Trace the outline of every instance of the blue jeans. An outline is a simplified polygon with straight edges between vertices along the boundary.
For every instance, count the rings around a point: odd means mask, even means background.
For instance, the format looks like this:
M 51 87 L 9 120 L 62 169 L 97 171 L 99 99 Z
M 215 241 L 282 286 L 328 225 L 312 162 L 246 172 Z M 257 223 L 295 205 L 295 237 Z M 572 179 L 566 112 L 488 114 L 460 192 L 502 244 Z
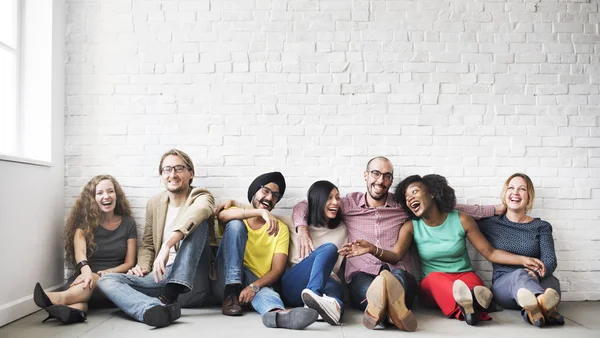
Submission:
M 332 243 L 327 243 L 320 246 L 307 257 L 295 265 L 284 274 L 281 280 L 281 294 L 283 299 L 286 304 L 297 307 L 304 305 L 301 296 L 302 289 L 309 289 L 319 296 L 326 295 L 336 299 L 343 311 L 343 303 L 341 300 L 343 297 L 342 285 L 329 276 L 338 258 L 337 247 Z
M 182 241 L 173 264 L 166 267 L 165 277 L 160 281 L 156 283 L 152 272 L 142 277 L 117 273 L 111 274 L 101 277 L 98 281 L 98 287 L 115 305 L 130 316 L 139 321 L 143 321 L 143 314 L 151 307 L 162 304 L 157 297 L 164 286 L 168 283 L 181 285 L 183 292 L 178 301 L 183 307 L 196 307 L 202 305 L 207 299 L 210 286 L 209 277 L 210 258 L 208 240 L 208 223 L 204 221 Z
M 503 275 L 494 281 L 491 289 L 494 297 L 494 301 L 501 306 L 508 309 L 521 309 L 517 302 L 517 293 L 520 288 L 524 288 L 534 293 L 536 296 L 544 293 L 545 289 L 552 288 L 560 294 L 560 283 L 553 275 L 549 275 L 539 281 L 529 274 L 523 269 L 516 269 L 515 271 Z
M 214 295 L 217 300 L 222 302 L 225 285 L 230 284 L 240 284 L 245 287 L 259 279 L 249 268 L 243 266 L 243 262 L 248 236 L 248 232 L 245 223 L 240 220 L 231 220 L 226 226 L 216 257 L 215 262 L 217 273 L 217 282 L 214 288 Z M 285 309 L 284 305 L 278 293 L 274 291 L 272 287 L 263 287 L 255 295 L 251 303 L 252 306 L 261 316 L 270 311 L 276 309 Z
M 349 294 L 351 303 L 354 308 L 364 311 L 368 304 L 366 301 L 366 294 L 369 287 L 375 278 L 376 276 L 362 272 L 357 272 L 348 285 Z M 405 304 L 408 309 L 412 309 L 418 290 L 418 285 L 414 276 L 403 269 L 397 268 L 390 271 L 400 282 L 405 290 Z M 385 263 L 380 270 L 389 270 L 388 266 Z

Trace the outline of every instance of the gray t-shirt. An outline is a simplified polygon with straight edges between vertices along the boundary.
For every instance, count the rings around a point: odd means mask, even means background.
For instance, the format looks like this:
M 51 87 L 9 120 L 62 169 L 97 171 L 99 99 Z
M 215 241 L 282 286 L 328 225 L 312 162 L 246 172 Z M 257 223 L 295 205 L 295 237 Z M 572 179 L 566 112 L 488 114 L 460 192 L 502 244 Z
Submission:
M 137 239 L 137 234 L 135 222 L 133 218 L 129 216 L 123 216 L 121 223 L 115 230 L 108 230 L 99 225 L 94 232 L 94 241 L 95 245 L 93 254 L 88 258 L 88 262 L 93 272 L 104 270 L 115 267 L 124 263 L 127 252 L 127 240 L 132 238 Z

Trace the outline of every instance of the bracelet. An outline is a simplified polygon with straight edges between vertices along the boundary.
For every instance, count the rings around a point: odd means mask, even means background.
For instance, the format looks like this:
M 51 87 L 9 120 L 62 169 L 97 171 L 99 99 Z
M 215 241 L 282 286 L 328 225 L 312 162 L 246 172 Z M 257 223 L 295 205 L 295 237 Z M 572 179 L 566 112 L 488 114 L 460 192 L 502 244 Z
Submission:
M 83 260 L 81 261 L 77 264 L 76 269 L 77 270 L 81 273 L 81 269 L 85 266 L 88 265 L 88 261 L 87 260 Z

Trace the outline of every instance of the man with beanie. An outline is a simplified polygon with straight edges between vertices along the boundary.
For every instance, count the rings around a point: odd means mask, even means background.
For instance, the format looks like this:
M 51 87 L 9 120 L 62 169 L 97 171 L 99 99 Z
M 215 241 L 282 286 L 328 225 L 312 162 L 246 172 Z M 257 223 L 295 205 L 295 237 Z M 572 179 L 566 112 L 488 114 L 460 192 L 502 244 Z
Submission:
M 250 305 L 261 314 L 264 325 L 273 328 L 303 329 L 316 321 L 318 314 L 314 309 L 298 308 L 286 311 L 280 296 L 272 287 L 283 275 L 287 262 L 289 235 L 287 226 L 276 219 L 270 212 L 283 196 L 286 188 L 285 180 L 281 172 L 270 172 L 258 176 L 249 186 L 248 197 L 251 207 L 232 207 L 222 211 L 218 215 L 219 221 L 227 224 L 215 260 L 218 278 L 215 297 L 223 299 L 222 314 L 230 316 L 242 316 L 242 306 Z

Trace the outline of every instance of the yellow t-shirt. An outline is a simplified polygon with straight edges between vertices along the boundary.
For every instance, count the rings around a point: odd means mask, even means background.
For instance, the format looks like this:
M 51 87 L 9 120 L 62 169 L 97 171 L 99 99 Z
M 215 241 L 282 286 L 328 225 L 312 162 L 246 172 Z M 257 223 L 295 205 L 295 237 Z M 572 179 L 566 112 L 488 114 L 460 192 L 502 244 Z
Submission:
M 276 237 L 269 236 L 267 232 L 268 226 L 266 222 L 260 229 L 256 230 L 251 229 L 248 225 L 247 220 L 244 220 L 248 231 L 248 237 L 244 257 L 244 266 L 249 268 L 254 274 L 260 278 L 270 271 L 274 254 L 280 253 L 288 256 L 289 244 L 289 233 L 287 225 L 278 220 L 279 227 L 279 231 Z

